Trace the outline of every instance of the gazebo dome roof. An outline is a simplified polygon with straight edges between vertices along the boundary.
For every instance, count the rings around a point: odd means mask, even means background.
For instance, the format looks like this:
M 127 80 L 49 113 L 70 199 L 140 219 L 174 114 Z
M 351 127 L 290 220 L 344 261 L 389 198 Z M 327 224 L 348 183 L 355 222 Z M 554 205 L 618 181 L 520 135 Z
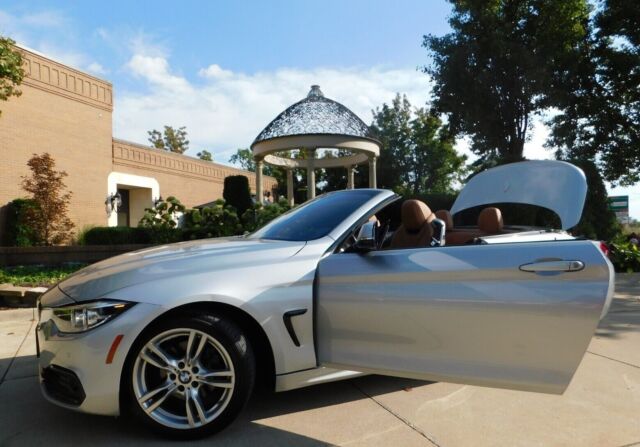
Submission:
M 310 135 L 338 135 L 370 139 L 374 140 L 367 125 L 353 112 L 341 104 L 324 96 L 318 85 L 313 85 L 306 98 L 292 105 L 282 112 L 261 131 L 252 144 L 252 146 L 263 141 L 283 137 Z

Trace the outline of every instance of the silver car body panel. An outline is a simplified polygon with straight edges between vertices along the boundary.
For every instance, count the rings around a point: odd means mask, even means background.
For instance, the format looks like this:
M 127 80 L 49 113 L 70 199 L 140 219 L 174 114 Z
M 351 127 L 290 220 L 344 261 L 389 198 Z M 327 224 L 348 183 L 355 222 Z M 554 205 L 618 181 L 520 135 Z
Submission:
M 317 308 L 318 360 L 324 366 L 420 379 L 445 381 L 553 393 L 563 393 L 581 360 L 603 311 L 608 305 L 611 273 L 610 264 L 592 241 L 573 241 L 540 242 L 380 251 L 365 254 L 343 253 L 326 257 L 319 263 Z M 565 259 L 580 261 L 585 265 L 581 270 L 527 272 L 520 269 L 520 265 L 552 262 Z
M 568 229 L 577 225 L 581 217 L 587 190 L 586 178 L 582 170 L 572 164 L 560 161 L 546 160 L 536 160 L 507 164 L 479 173 L 470 179 L 458 196 L 451 210 L 454 215 L 462 210 L 481 205 L 501 203 L 517 203 L 534 205 L 550 209 L 560 217 L 562 229 Z

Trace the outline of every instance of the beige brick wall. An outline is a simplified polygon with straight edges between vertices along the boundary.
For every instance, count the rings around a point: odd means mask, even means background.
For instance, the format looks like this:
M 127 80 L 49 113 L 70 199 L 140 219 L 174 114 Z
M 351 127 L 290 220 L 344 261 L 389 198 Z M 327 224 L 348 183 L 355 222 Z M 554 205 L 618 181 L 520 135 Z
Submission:
M 22 176 L 29 175 L 27 160 L 35 153 L 49 152 L 55 159 L 57 168 L 67 172 L 66 185 L 73 194 L 70 205 L 70 216 L 78 230 L 87 225 L 107 225 L 104 201 L 108 192 L 108 176 L 111 171 L 153 178 L 159 182 L 161 195 L 165 198 L 171 195 L 178 197 L 188 208 L 222 197 L 224 178 L 229 175 L 243 174 L 249 177 L 251 188 L 255 192 L 255 174 L 214 163 L 206 162 L 182 155 L 169 153 L 112 138 L 113 90 L 111 84 L 26 50 L 20 50 L 24 53 L 26 76 L 21 88 L 23 95 L 0 104 L 0 232 L 4 229 L 6 204 L 14 199 L 27 196 L 21 187 Z M 274 178 L 264 177 L 264 191 L 271 191 L 277 184 Z M 132 215 L 132 226 L 136 217 Z M 4 237 L 0 233 L 0 244 Z
M 212 201 L 223 196 L 224 177 L 231 175 L 246 175 L 249 179 L 251 190 L 255 193 L 255 177 L 254 173 L 232 168 L 221 164 L 204 161 L 190 157 L 149 148 L 145 146 L 121 140 L 114 139 L 113 148 L 113 171 L 153 178 L 159 182 L 161 195 L 165 198 L 169 196 L 176 196 L 186 207 L 191 207 Z M 278 185 L 274 178 L 265 176 L 263 179 L 264 191 L 270 191 Z
M 111 111 L 112 91 L 110 84 L 64 66 L 35 54 L 24 51 L 27 75 L 21 87 L 22 96 L 0 103 L 2 114 L 0 118 L 0 208 L 15 198 L 26 196 L 21 187 L 21 177 L 30 174 L 26 163 L 33 153 L 49 152 L 55 159 L 57 168 L 68 172 L 66 183 L 73 195 L 70 207 L 70 216 L 79 229 L 85 224 L 105 223 L 104 200 L 107 190 L 106 176 L 111 168 L 112 115 Z

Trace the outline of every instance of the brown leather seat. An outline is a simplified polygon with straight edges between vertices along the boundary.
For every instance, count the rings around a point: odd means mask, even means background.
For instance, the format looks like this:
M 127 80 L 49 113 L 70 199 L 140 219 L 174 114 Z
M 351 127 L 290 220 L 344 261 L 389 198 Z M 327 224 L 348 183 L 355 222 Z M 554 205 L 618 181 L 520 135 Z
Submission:
M 498 234 L 502 232 L 504 225 L 502 216 L 501 211 L 497 208 L 493 207 L 489 207 L 482 210 L 478 218 L 478 229 L 486 235 Z
M 474 240 L 475 238 L 489 235 L 500 234 L 502 231 L 504 226 L 501 212 L 498 208 L 493 207 L 489 207 L 482 210 L 478 217 L 477 225 L 478 229 L 461 229 L 447 232 L 446 237 L 447 245 L 461 245 L 466 244 Z
M 413 200 L 407 200 L 402 204 L 401 213 L 401 224 L 394 234 L 389 248 L 392 249 L 427 247 L 431 241 L 433 234 L 433 228 L 430 223 L 437 217 L 435 215 L 424 202 Z

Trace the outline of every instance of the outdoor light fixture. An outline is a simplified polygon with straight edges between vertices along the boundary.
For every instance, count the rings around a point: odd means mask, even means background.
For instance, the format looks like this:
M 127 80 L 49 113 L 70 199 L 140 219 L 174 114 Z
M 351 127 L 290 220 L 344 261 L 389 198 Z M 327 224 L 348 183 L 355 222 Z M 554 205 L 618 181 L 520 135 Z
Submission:
M 111 216 L 113 212 L 117 213 L 122 204 L 122 198 L 120 192 L 115 192 L 117 193 L 112 193 L 108 195 L 105 201 L 105 209 L 107 216 Z
M 159 197 L 154 200 L 154 207 L 157 207 L 163 200 L 162 196 L 160 195 Z

